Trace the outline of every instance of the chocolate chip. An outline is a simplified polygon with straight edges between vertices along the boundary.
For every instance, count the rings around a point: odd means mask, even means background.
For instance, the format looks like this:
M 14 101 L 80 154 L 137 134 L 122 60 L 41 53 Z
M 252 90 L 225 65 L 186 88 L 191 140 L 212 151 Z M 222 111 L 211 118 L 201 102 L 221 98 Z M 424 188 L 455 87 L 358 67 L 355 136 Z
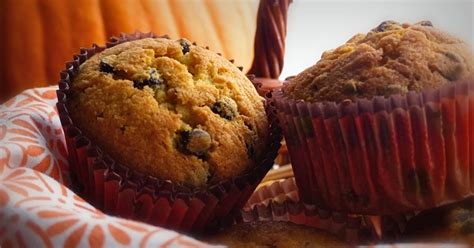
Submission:
M 139 89 L 144 89 L 142 88 L 146 85 L 142 83 L 144 82 L 138 81 L 134 81 L 133 83 L 133 87 Z
M 99 71 L 107 73 L 113 73 L 114 69 L 113 66 L 112 66 L 106 62 L 102 60 L 101 59 L 99 66 Z
M 160 77 L 160 76 L 157 70 L 153 68 L 149 70 L 149 74 L 150 76 L 148 79 L 144 80 L 144 83 L 150 86 L 156 86 L 160 85 L 164 83 L 164 79 Z
M 243 71 L 243 67 L 241 66 L 236 67 L 241 71 Z
M 191 130 L 186 130 L 184 131 L 180 131 L 178 134 L 179 137 L 177 138 L 179 139 L 177 144 L 179 148 L 187 149 L 186 148 L 186 147 L 189 141 L 190 137 Z
M 182 47 L 182 53 L 185 54 L 189 52 L 190 50 L 190 44 L 188 43 L 189 42 L 183 39 L 180 39 L 179 42 Z
M 134 81 L 134 87 L 139 89 L 143 89 L 144 86 L 147 86 L 154 87 L 162 85 L 164 83 L 164 79 L 160 77 L 160 76 L 157 70 L 153 68 L 149 70 L 149 78 L 142 81 Z
M 466 221 L 461 227 L 459 231 L 460 231 L 460 234 L 467 235 L 474 234 L 474 219 L 469 219 L 471 220 Z
M 178 146 L 185 151 L 198 156 L 202 156 L 208 151 L 211 146 L 212 141 L 209 133 L 199 128 L 196 128 L 191 130 L 181 131 L 179 134 L 179 142 Z
M 230 120 L 234 119 L 238 112 L 237 107 L 237 105 L 234 100 L 228 97 L 224 97 L 219 100 L 215 102 L 211 108 L 212 111 L 220 116 L 225 119 Z
M 378 26 L 374 29 L 371 30 L 374 32 L 383 32 L 387 30 L 388 28 L 389 27 L 393 25 L 398 25 L 400 24 L 394 21 L 388 20 L 383 22 Z
M 424 21 L 421 21 L 415 24 L 417 25 L 426 26 L 433 27 L 433 25 L 431 21 L 427 20 L 422 20 Z
M 245 139 L 245 143 L 247 151 L 247 156 L 249 159 L 253 159 L 255 155 L 255 145 L 257 138 L 258 138 L 254 127 L 252 123 L 249 123 L 244 121 L 244 123 L 247 128 L 250 132 L 250 136 Z
M 253 158 L 255 153 L 254 144 L 251 142 L 246 142 L 247 156 L 250 160 L 251 159 Z

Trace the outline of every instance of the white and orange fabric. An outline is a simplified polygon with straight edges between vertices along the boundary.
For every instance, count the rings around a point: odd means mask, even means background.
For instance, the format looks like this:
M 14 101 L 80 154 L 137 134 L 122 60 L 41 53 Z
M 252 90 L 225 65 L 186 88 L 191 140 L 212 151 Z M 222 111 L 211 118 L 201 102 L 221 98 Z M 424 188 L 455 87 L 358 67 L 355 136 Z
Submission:
M 66 156 L 66 148 L 63 133 L 56 109 L 56 87 L 48 87 L 27 90 L 0 106 L 0 247 L 121 247 L 125 246 L 142 247 L 206 247 L 209 246 L 186 236 L 161 228 L 137 222 L 106 215 L 87 203 L 68 189 L 68 168 Z

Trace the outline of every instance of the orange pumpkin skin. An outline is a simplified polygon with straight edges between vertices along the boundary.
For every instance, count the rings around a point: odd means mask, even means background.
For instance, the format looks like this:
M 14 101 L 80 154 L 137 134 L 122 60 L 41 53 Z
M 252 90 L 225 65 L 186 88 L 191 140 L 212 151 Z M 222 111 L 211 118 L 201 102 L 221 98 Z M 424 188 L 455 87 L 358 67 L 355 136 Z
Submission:
M 200 1 L 178 0 L 78 0 L 71 1 L 55 0 L 0 0 L 0 101 L 28 88 L 55 84 L 59 78 L 59 73 L 65 64 L 80 47 L 89 47 L 92 43 L 103 44 L 111 36 L 137 31 L 168 35 L 172 38 L 186 38 L 222 54 L 226 57 L 235 59 L 235 63 L 243 66 L 246 71 L 252 64 L 258 0 L 247 1 L 233 0 L 208 0 Z

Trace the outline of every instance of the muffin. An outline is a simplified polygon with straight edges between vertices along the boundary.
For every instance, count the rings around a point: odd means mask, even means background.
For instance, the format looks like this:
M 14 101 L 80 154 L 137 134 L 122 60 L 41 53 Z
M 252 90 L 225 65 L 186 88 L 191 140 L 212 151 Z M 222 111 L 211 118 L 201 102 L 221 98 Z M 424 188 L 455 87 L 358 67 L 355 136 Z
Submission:
M 60 89 L 58 93 L 58 111 L 66 135 L 73 182 L 79 194 L 97 207 L 109 213 L 183 231 L 193 231 L 230 221 L 247 200 L 253 190 L 273 164 L 281 137 L 272 117 L 267 118 L 263 97 L 259 96 L 253 85 L 237 67 L 219 55 L 183 39 L 175 40 L 150 34 L 139 33 L 111 39 L 106 48 L 95 46 L 91 49 L 83 49 L 74 61 L 67 63 L 67 68 L 61 75 Z
M 267 221 L 263 222 L 258 222 L 242 223 L 229 227 L 210 237 L 206 238 L 206 242 L 213 244 L 221 244 L 232 248 L 235 247 L 306 247 L 349 247 L 349 245 L 338 239 L 325 231 L 318 229 L 295 224 L 288 222 L 282 222 Z
M 402 238 L 407 241 L 422 243 L 439 243 L 443 242 L 456 243 L 466 243 L 474 246 L 474 209 L 472 203 L 472 198 L 467 201 L 440 208 L 431 209 L 421 213 L 408 222 L 407 228 Z
M 253 167 L 264 149 L 268 126 L 262 98 L 258 95 L 252 84 L 240 70 L 230 62 L 212 51 L 196 46 L 185 40 L 174 40 L 163 38 L 147 38 L 121 44 L 105 50 L 89 59 L 82 64 L 71 85 L 72 95 L 67 106 L 71 118 L 86 135 L 118 162 L 145 174 L 187 186 L 202 187 L 208 184 L 240 175 Z
M 357 34 L 340 47 L 324 53 L 319 61 L 290 80 L 284 91 L 285 96 L 294 99 L 300 99 L 311 102 L 326 101 L 340 102 L 347 99 L 354 100 L 358 98 L 372 98 L 376 96 L 390 96 L 396 94 L 406 95 L 410 91 L 420 92 L 424 89 L 434 89 L 458 80 L 467 79 L 474 71 L 474 60 L 468 45 L 461 40 L 434 28 L 429 20 L 412 25 L 408 24 L 401 24 L 391 21 L 385 21 L 365 35 Z
M 365 35 L 357 34 L 341 47 L 324 53 L 320 61 L 289 80 L 281 90 L 276 90 L 269 98 L 276 109 L 289 151 L 297 184 L 303 201 L 325 209 L 358 214 L 379 215 L 402 213 L 427 209 L 465 198 L 474 193 L 474 146 L 469 145 L 474 136 L 474 119 L 469 116 L 474 114 L 474 84 L 472 77 L 474 70 L 473 56 L 464 42 L 432 27 L 429 21 L 411 25 L 388 21 L 383 23 Z

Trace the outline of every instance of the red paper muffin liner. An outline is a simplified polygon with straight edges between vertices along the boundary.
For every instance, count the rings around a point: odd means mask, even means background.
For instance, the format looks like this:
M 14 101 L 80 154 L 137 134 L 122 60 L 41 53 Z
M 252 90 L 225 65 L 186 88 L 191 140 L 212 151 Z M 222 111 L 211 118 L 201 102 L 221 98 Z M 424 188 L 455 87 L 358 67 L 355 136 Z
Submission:
M 277 90 L 267 96 L 277 113 L 290 154 L 297 185 L 301 189 L 300 196 L 305 203 L 314 204 L 321 208 L 347 213 L 380 215 L 423 210 L 463 199 L 474 194 L 474 80 L 449 84 L 437 90 L 426 90 L 421 93 L 409 92 L 406 96 L 376 97 L 371 100 L 363 99 L 336 104 L 332 102 L 316 103 L 292 100 L 284 97 L 282 90 Z
M 297 224 L 309 226 L 325 230 L 352 244 L 362 244 L 375 243 L 381 240 L 385 242 L 396 240 L 400 237 L 408 221 L 414 215 L 410 214 L 404 214 L 381 216 L 374 216 L 347 214 L 333 212 L 318 208 L 317 206 L 306 204 L 300 201 L 298 190 L 294 178 L 273 181 L 273 183 L 262 186 L 257 189 L 242 210 L 242 221 L 246 222 L 261 221 L 288 221 Z
M 281 134 L 275 114 L 268 111 L 269 127 L 269 141 L 266 154 L 255 168 L 243 175 L 211 185 L 203 190 L 195 190 L 181 186 L 167 180 L 162 180 L 142 174 L 116 162 L 98 147 L 77 128 L 69 116 L 66 103 L 70 94 L 70 85 L 81 64 L 89 58 L 105 49 L 124 42 L 157 36 L 151 33 L 136 33 L 129 35 L 123 34 L 119 37 L 111 38 L 105 47 L 94 45 L 89 49 L 81 49 L 81 53 L 75 56 L 73 61 L 66 63 L 66 69 L 61 72 L 61 79 L 59 84 L 57 108 L 66 138 L 68 153 L 69 164 L 71 171 L 73 186 L 78 194 L 99 209 L 106 213 L 129 219 L 133 219 L 176 230 L 196 233 L 215 228 L 232 223 L 237 215 L 261 180 L 272 166 L 280 146 Z
M 267 94 L 273 90 L 281 88 L 283 84 L 282 81 L 278 80 L 279 79 L 266 78 L 256 77 L 252 74 L 248 75 L 249 79 L 253 82 L 259 94 L 264 97 Z M 278 155 L 275 160 L 275 164 L 281 166 L 290 164 L 290 161 L 285 141 L 283 140 L 281 144 L 281 146 L 278 152 Z

